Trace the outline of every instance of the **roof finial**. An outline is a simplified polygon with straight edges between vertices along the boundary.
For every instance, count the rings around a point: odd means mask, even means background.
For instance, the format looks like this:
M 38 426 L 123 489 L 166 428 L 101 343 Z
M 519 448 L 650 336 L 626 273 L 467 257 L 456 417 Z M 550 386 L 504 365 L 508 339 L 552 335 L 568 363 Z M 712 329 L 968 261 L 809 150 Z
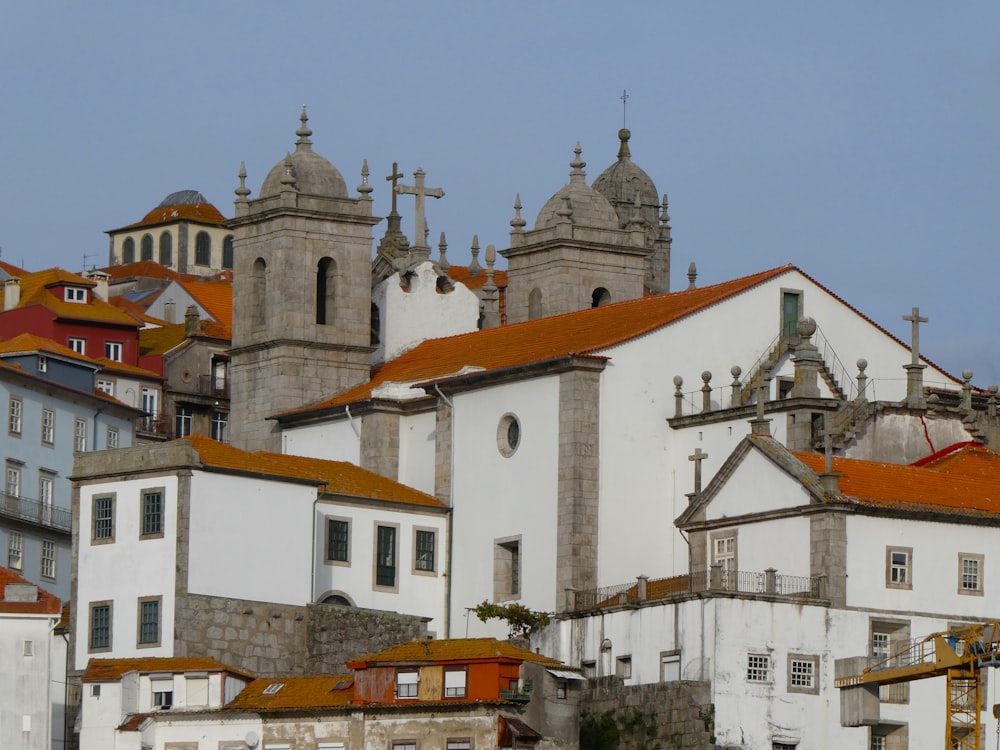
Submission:
M 308 117 L 306 111 L 306 105 L 303 103 L 300 118 L 300 127 L 295 133 L 299 137 L 296 143 L 296 150 L 311 150 L 311 146 L 312 142 L 309 138 L 313 132 L 307 127 Z
M 480 251 L 480 247 L 477 233 L 474 235 L 470 249 L 470 253 L 472 257 L 468 269 L 470 276 L 477 276 L 482 270 L 481 266 L 479 265 L 478 258 Z
M 487 266 L 486 271 L 486 275 L 487 279 L 486 284 L 488 286 L 493 286 L 494 266 L 496 259 L 496 250 L 494 245 L 491 243 L 487 245 L 485 253 L 485 258 Z
M 630 136 L 630 130 L 623 128 L 618 131 L 618 136 L 620 140 L 620 145 L 618 155 L 618 160 L 621 161 L 630 160 L 630 151 L 628 143 Z
M 290 153 L 286 152 L 286 156 L 284 162 L 284 172 L 280 180 L 283 188 L 295 189 L 296 181 L 294 174 L 294 169 Z
M 521 215 L 522 206 L 519 194 L 517 192 L 515 199 L 514 207 L 515 213 L 515 217 L 510 222 L 514 232 L 523 232 L 526 222 Z
M 669 223 L 670 219 L 668 211 L 668 196 L 664 193 L 662 197 L 662 202 L 661 211 L 659 216 L 659 220 L 661 224 L 665 224 Z
M 637 190 L 634 198 L 632 214 L 630 218 L 630 227 L 640 227 L 643 222 L 641 200 L 639 191 Z
M 687 276 L 689 281 L 688 290 L 692 290 L 696 288 L 697 269 L 694 260 L 689 265 Z
M 247 188 L 245 183 L 247 174 L 245 164 L 245 162 L 241 161 L 238 177 L 240 182 L 238 188 L 234 191 L 237 196 L 237 202 L 247 202 L 247 199 L 250 194 L 250 190 Z
M 362 200 L 372 201 L 371 194 L 374 188 L 370 185 L 368 180 L 370 173 L 369 168 L 367 163 L 367 159 L 364 159 L 361 171 L 362 183 L 356 188 L 361 195 Z
M 583 181 L 586 174 L 583 170 L 587 163 L 581 159 L 582 149 L 578 140 L 574 148 L 574 160 L 569 163 L 572 169 L 570 174 L 571 182 L 579 180 L 579 181 Z
M 450 268 L 450 264 L 446 258 L 447 244 L 445 233 L 443 230 L 440 234 L 438 249 L 439 251 L 439 259 L 438 264 L 441 270 L 446 272 Z

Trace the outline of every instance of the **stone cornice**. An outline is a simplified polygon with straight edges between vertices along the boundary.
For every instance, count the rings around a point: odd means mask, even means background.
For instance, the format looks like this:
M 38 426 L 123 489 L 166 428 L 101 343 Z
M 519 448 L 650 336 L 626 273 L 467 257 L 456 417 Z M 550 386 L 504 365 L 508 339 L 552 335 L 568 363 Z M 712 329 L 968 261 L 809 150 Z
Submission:
M 415 383 L 427 390 L 437 390 L 450 394 L 501 384 L 526 378 L 535 378 L 555 375 L 574 370 L 600 372 L 605 369 L 608 358 L 584 355 L 567 355 L 561 357 L 502 369 L 477 372 L 442 379 Z
M 308 340 L 294 339 L 272 339 L 265 341 L 231 348 L 227 351 L 231 356 L 257 352 L 284 346 L 343 352 L 354 352 L 369 355 L 374 351 L 374 347 L 352 346 L 334 343 L 326 343 Z
M 699 426 L 721 422 L 750 420 L 756 417 L 757 411 L 755 403 L 741 406 L 716 409 L 709 412 L 705 412 L 667 419 L 668 425 L 674 429 L 681 429 L 693 426 Z M 806 409 L 830 411 L 835 411 L 840 408 L 841 403 L 838 399 L 826 398 L 799 397 L 774 400 L 765 402 L 764 414 L 785 413 L 791 411 Z

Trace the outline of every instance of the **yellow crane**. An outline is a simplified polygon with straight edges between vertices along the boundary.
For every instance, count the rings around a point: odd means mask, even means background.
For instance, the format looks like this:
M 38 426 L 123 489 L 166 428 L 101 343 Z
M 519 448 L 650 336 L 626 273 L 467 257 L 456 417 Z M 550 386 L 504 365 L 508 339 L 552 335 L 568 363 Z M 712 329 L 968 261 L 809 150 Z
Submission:
M 941 676 L 947 676 L 946 750 L 982 750 L 981 721 L 982 681 L 979 673 L 982 668 L 1000 666 L 1000 620 L 975 625 L 965 626 L 932 634 L 867 667 L 857 674 L 847 674 L 835 678 L 835 687 L 842 689 L 841 708 L 843 726 L 857 726 L 878 722 L 878 687 Z

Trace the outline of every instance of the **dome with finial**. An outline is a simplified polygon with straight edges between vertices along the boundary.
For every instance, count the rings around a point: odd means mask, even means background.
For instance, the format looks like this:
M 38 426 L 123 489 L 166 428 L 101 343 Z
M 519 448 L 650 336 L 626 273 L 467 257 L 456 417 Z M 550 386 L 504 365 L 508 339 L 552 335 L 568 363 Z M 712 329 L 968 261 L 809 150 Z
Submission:
M 632 222 L 636 196 L 638 192 L 642 218 L 649 227 L 658 226 L 659 194 L 654 183 L 647 173 L 632 161 L 628 143 L 631 136 L 629 129 L 622 128 L 618 134 L 620 142 L 617 161 L 601 173 L 593 182 L 593 188 L 602 194 L 616 210 L 620 227 L 625 228 Z
M 570 182 L 553 195 L 544 205 L 537 216 L 534 227 L 536 230 L 554 226 L 565 220 L 569 211 L 568 218 L 574 224 L 594 228 L 618 228 L 618 218 L 613 207 L 604 196 L 586 183 L 584 168 L 587 164 L 580 159 L 582 150 L 578 142 L 574 150 L 575 159 L 571 162 Z
M 263 198 L 280 194 L 283 184 L 292 185 L 298 193 L 325 197 L 348 198 L 346 183 L 340 172 L 329 161 L 312 150 L 311 131 L 307 126 L 308 119 L 304 105 L 300 117 L 300 127 L 296 132 L 298 139 L 295 144 L 295 151 L 280 161 L 270 170 L 261 187 L 259 197 Z

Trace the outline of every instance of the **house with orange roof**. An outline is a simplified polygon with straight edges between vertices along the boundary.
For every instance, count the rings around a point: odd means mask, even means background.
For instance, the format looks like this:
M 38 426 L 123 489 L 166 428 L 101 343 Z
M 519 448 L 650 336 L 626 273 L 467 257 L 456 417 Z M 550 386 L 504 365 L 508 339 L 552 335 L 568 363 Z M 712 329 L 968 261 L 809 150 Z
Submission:
M 247 452 L 197 434 L 183 440 L 79 456 L 74 471 L 74 520 L 80 542 L 74 551 L 73 669 L 83 670 L 90 658 L 210 656 L 258 674 L 286 674 L 342 664 L 346 654 L 370 649 L 369 637 L 402 640 L 447 632 L 446 586 L 450 571 L 449 509 L 436 498 L 351 464 L 263 452 Z M 377 609 L 378 632 L 369 624 L 329 642 L 327 619 L 360 617 Z
M 0 705 L 0 746 L 28 750 L 48 750 L 61 746 L 66 739 L 64 718 L 67 704 L 66 676 L 66 642 L 62 632 L 55 632 L 61 616 L 60 599 L 8 568 L 0 565 L 0 681 L 5 687 Z
M 582 664 L 591 677 L 619 676 L 626 688 L 690 679 L 709 684 L 716 740 L 720 746 L 893 747 L 944 745 L 941 717 L 944 683 L 930 680 L 881 688 L 878 723 L 860 728 L 841 726 L 840 701 L 833 681 L 837 660 L 849 657 L 885 658 L 927 634 L 1000 617 L 993 590 L 1000 568 L 995 551 L 1000 531 L 1000 455 L 985 446 L 964 444 L 908 465 L 790 451 L 769 434 L 752 434 L 745 437 L 675 523 L 690 543 L 689 574 L 669 581 L 641 578 L 629 588 L 609 588 L 593 597 L 579 597 L 533 645 L 548 654 Z M 995 679 L 986 680 L 982 709 L 1000 699 Z
M 232 235 L 226 226 L 226 218 L 197 190 L 181 190 L 168 195 L 139 221 L 107 232 L 109 236 L 109 266 L 129 265 L 139 262 L 154 261 L 181 274 L 212 275 L 222 270 L 233 268 L 233 254 Z
M 70 594 L 71 554 L 70 477 L 75 455 L 96 449 L 132 446 L 138 410 L 112 397 L 99 387 L 103 372 L 101 364 L 54 341 L 35 335 L 25 333 L 0 341 L 0 404 L 4 410 L 6 428 L 0 432 L 0 452 L 4 482 L 0 496 L 0 550 L 6 565 L 67 601 Z M 131 371 L 123 376 L 136 377 Z

